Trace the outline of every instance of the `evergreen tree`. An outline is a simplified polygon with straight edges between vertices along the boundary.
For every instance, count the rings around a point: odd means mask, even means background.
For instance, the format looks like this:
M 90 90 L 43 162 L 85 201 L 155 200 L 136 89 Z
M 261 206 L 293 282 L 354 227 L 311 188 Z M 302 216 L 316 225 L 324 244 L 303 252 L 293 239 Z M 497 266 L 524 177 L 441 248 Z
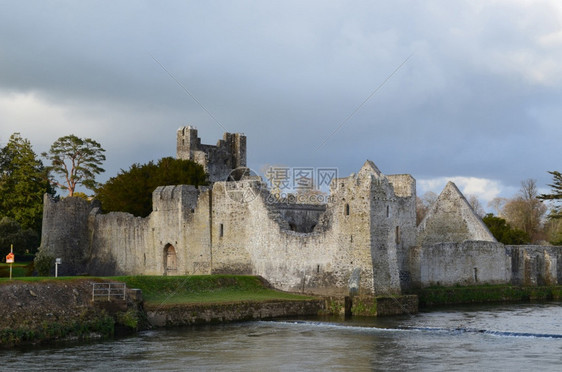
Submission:
M 48 175 L 47 171 L 32 149 L 30 142 L 26 139 L 22 138 L 19 133 L 14 133 L 5 147 L 0 150 L 0 217 L 8 217 L 17 222 L 23 230 L 30 229 L 40 232 L 41 228 L 44 194 L 53 192 L 48 181 Z
M 490 213 L 488 214 L 482 219 L 492 234 L 493 234 L 497 241 L 507 245 L 517 245 L 528 244 L 531 240 L 528 234 L 524 231 L 519 229 L 513 228 L 507 223 L 505 219 L 497 217 Z
M 144 165 L 133 164 L 128 171 L 121 171 L 117 176 L 111 178 L 96 191 L 96 198 L 100 200 L 104 212 L 118 211 L 127 212 L 136 216 L 147 217 L 152 211 L 152 193 L 158 186 L 186 184 L 198 186 L 207 184 L 207 177 L 202 166 L 190 160 L 175 159 L 168 157 L 159 160 L 157 164 L 150 162 Z
M 562 199 L 562 174 L 557 171 L 549 171 L 549 173 L 553 175 L 553 184 L 549 184 L 552 190 L 551 194 L 542 194 L 537 198 L 544 200 L 550 200 L 554 201 L 559 204 Z M 549 213 L 549 218 L 556 219 L 562 218 L 562 205 L 554 205 L 551 210 L 550 215 Z
M 39 232 L 30 228 L 24 230 L 19 223 L 12 219 L 7 217 L 0 218 L 0 258 L 4 258 L 10 251 L 12 244 L 17 260 L 18 257 L 27 253 L 31 254 L 35 254 L 40 243 L 40 237 Z

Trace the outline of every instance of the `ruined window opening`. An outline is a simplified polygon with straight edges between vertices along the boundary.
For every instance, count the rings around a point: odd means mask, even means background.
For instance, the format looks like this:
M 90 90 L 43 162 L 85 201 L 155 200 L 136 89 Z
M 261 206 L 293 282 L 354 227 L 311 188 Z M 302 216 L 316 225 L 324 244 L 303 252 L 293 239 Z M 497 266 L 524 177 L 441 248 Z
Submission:
M 386 216 L 388 219 L 390 212 L 389 214 L 390 210 L 389 212 L 389 207 L 387 204 L 386 209 Z
M 345 215 L 348 216 L 349 216 L 350 212 L 350 209 L 349 204 L 345 204 Z
M 296 225 L 292 223 L 289 223 L 289 227 L 291 231 L 296 231 L 297 229 L 296 230 Z
M 182 139 L 182 146 L 185 146 L 185 141 L 186 140 Z
M 221 237 L 221 239 L 224 235 L 224 226 L 221 222 L 219 232 L 219 237 Z
M 395 236 L 396 244 L 399 244 L 400 242 L 400 227 L 398 226 L 396 226 Z

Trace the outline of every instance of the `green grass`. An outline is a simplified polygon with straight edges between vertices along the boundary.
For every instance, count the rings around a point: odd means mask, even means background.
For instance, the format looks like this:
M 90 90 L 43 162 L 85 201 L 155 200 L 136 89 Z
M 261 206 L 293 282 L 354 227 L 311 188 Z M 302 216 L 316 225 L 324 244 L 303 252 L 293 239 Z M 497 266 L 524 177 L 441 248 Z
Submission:
M 252 276 L 218 275 L 203 275 L 199 276 L 128 276 L 105 278 L 125 282 L 129 288 L 138 288 L 142 290 L 144 299 L 147 304 L 162 304 L 209 303 L 255 301 L 288 300 L 302 300 L 312 298 L 304 296 L 282 292 L 266 288 L 259 278 Z
M 12 277 L 24 277 L 29 274 L 28 271 L 28 267 L 33 264 L 31 263 L 33 262 L 26 262 L 22 263 L 16 263 L 12 264 Z M 10 264 L 2 263 L 0 263 L 0 277 L 5 277 L 9 278 L 10 266 Z
M 29 282 L 82 280 L 86 279 L 125 282 L 128 288 L 137 288 L 142 290 L 144 301 L 148 304 L 169 304 L 220 303 L 254 301 L 289 300 L 302 300 L 311 299 L 312 297 L 283 292 L 265 287 L 263 282 L 257 277 L 253 276 L 227 275 L 199 275 L 197 276 L 131 276 L 99 277 L 72 276 L 64 277 L 19 277 L 12 280 Z M 0 285 L 10 283 L 9 278 L 0 278 Z

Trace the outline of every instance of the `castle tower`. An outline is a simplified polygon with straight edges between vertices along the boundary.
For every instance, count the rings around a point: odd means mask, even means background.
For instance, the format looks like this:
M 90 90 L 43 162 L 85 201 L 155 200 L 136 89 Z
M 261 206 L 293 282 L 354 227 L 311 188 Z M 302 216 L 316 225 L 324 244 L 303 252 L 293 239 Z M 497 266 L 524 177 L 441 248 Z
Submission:
M 231 171 L 237 168 L 246 166 L 246 135 L 239 133 L 224 133 L 223 139 L 218 141 L 216 146 L 203 144 L 202 145 L 196 128 L 191 126 L 187 126 L 178 129 L 177 136 L 177 149 L 176 158 L 190 160 L 202 165 L 209 177 L 209 182 L 226 181 Z
M 178 159 L 193 160 L 193 151 L 197 151 L 200 144 L 200 141 L 198 137 L 198 132 L 196 128 L 191 126 L 186 126 L 178 129 L 177 134 L 177 151 L 176 156 Z

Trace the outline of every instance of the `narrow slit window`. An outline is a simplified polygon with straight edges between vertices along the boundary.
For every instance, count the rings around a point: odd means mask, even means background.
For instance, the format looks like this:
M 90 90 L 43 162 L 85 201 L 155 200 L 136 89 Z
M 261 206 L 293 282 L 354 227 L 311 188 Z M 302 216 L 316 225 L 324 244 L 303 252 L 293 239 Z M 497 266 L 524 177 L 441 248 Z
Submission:
M 224 226 L 222 223 L 220 224 L 219 235 L 221 237 L 223 237 L 224 233 Z
M 400 242 L 400 227 L 398 226 L 396 226 L 395 235 L 396 244 L 399 244 Z
M 350 209 L 349 204 L 345 204 L 345 214 L 347 217 L 350 213 Z
M 390 214 L 389 206 L 387 204 L 386 209 L 386 217 L 388 218 Z

